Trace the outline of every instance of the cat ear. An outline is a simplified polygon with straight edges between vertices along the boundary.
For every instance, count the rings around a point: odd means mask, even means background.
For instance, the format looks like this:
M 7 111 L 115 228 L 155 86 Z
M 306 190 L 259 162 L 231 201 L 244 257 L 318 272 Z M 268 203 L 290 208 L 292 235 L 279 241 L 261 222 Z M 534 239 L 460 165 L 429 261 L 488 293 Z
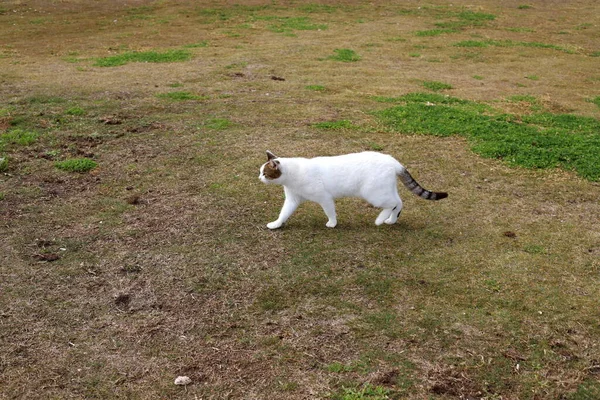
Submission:
M 267 150 L 267 152 L 266 150 L 267 156 L 269 161 L 276 158 L 278 157 L 276 156 L 271 152 Z
M 272 169 L 277 170 L 279 166 L 280 162 L 273 159 L 270 159 L 268 162 L 268 164 Z

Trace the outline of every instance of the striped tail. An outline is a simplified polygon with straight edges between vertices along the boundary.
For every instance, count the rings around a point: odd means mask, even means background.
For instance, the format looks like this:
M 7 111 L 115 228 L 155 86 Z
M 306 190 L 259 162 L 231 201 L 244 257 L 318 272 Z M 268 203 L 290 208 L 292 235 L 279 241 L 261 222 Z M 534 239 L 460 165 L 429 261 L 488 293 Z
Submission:
M 446 192 L 435 192 L 429 191 L 420 186 L 418 182 L 413 178 L 406 168 L 403 168 L 402 172 L 398 174 L 402 182 L 411 192 L 420 197 L 427 200 L 440 200 L 449 196 Z

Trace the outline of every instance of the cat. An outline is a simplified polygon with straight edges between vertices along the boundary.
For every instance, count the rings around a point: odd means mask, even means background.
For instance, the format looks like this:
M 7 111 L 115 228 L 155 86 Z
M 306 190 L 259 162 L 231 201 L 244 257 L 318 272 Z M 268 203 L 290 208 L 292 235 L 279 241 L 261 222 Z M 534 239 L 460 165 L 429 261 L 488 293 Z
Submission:
M 259 178 L 263 183 L 284 185 L 285 200 L 277 220 L 267 224 L 268 229 L 276 229 L 281 227 L 303 201 L 314 201 L 322 207 L 328 219 L 326 226 L 333 229 L 337 224 L 334 199 L 344 197 L 360 197 L 374 206 L 382 209 L 375 222 L 376 225 L 387 224 L 395 224 L 402 210 L 403 204 L 398 194 L 396 176 L 398 176 L 404 185 L 416 195 L 428 200 L 439 200 L 449 196 L 444 192 L 432 192 L 424 189 L 414 180 L 405 167 L 390 155 L 370 151 L 329 157 L 303 158 L 288 158 L 278 157 L 267 150 L 268 161 L 260 167 Z

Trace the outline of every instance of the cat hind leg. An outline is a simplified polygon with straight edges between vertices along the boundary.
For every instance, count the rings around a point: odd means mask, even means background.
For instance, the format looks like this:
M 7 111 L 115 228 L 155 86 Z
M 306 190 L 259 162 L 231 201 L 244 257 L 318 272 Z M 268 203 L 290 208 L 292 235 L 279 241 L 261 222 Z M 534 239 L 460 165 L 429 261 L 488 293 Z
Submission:
M 384 223 L 391 224 L 395 223 L 402 207 L 402 203 L 395 187 L 395 180 L 393 183 L 394 186 L 381 189 L 376 188 L 368 190 L 365 190 L 362 197 L 373 206 L 382 209 L 374 223 L 378 226 Z
M 396 205 L 392 210 L 392 211 L 389 216 L 384 222 L 387 224 L 392 224 L 396 223 L 402 211 L 403 206 L 402 202 L 398 197 L 398 201 Z

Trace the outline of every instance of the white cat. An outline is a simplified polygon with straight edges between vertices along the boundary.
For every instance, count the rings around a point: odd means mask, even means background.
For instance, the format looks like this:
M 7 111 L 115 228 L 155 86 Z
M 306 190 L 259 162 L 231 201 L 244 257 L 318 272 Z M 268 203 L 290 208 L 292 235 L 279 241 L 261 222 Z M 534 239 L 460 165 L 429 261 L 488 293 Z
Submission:
M 432 192 L 424 189 L 415 181 L 404 166 L 391 156 L 375 152 L 363 152 L 331 157 L 301 158 L 280 158 L 267 150 L 268 161 L 260 168 L 259 178 L 262 182 L 284 185 L 285 200 L 277 220 L 266 225 L 270 229 L 276 229 L 281 227 L 303 201 L 310 200 L 319 203 L 329 219 L 325 226 L 334 228 L 337 223 L 334 199 L 344 197 L 360 197 L 374 206 L 383 209 L 375 221 L 376 225 L 396 223 L 403 205 L 397 191 L 396 175 L 404 185 L 415 194 L 427 200 L 438 200 L 448 197 L 446 192 Z

